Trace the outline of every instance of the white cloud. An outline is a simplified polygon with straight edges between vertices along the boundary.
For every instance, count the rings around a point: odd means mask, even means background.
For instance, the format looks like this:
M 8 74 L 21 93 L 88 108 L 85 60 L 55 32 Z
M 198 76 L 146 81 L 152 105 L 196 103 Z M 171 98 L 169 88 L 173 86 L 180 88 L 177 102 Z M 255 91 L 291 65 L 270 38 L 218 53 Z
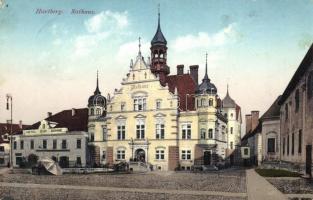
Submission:
M 109 10 L 107 11 L 103 11 L 97 15 L 94 16 L 85 22 L 85 25 L 89 33 L 98 33 L 103 31 L 107 31 L 111 29 L 122 29 L 128 26 L 129 22 L 128 21 L 127 11 L 121 13 L 117 12 L 113 12 Z
M 72 59 L 76 59 L 79 57 L 88 55 L 94 50 L 105 40 L 110 36 L 124 34 L 125 30 L 129 24 L 128 20 L 128 16 L 127 12 L 114 12 L 107 10 L 109 11 L 104 11 L 92 17 L 84 22 L 87 34 L 77 36 L 73 41 L 74 43 L 74 48 L 73 52 Z
M 234 41 L 238 38 L 239 34 L 236 30 L 236 24 L 231 24 L 226 27 L 220 31 L 212 35 L 207 34 L 209 33 L 204 32 L 200 32 L 196 35 L 191 35 L 191 34 L 183 36 L 181 36 L 177 38 L 173 41 L 172 46 L 173 50 L 180 52 L 187 51 L 197 48 L 206 48 L 213 47 L 222 46 L 232 41 Z
M 85 35 L 77 36 L 74 41 L 74 55 L 73 53 L 74 58 L 81 56 L 85 56 L 89 54 L 92 50 L 98 46 L 100 42 L 106 39 L 110 34 L 109 32 L 102 32 L 104 33 L 100 33 L 89 35 Z

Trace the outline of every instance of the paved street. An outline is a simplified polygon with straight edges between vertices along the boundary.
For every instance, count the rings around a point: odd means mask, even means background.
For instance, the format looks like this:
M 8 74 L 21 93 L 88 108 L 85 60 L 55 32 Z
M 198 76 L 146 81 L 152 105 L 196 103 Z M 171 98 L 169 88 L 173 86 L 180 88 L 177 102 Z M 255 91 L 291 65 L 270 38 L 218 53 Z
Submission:
M 245 170 L 229 170 L 222 173 L 210 173 L 164 172 L 141 174 L 118 174 L 102 175 L 98 174 L 88 175 L 76 175 L 52 176 L 36 176 L 28 174 L 5 174 L 0 176 L 0 196 L 10 196 L 16 199 L 148 199 L 234 199 L 247 199 Z
M 248 170 L 227 170 L 218 172 L 202 173 L 174 172 L 154 172 L 139 174 L 102 174 L 80 175 L 46 176 L 38 176 L 27 174 L 13 174 L 3 173 L 0 177 L 0 198 L 6 197 L 10 197 L 17 200 L 40 199 L 73 199 L 77 200 L 90 199 L 148 199 L 152 200 L 157 199 L 224 199 L 243 199 L 260 200 L 267 199 L 284 200 L 288 198 L 300 197 L 307 198 L 311 195 L 301 195 L 296 196 L 292 194 L 285 195 L 277 189 L 264 178 L 258 175 L 252 168 Z

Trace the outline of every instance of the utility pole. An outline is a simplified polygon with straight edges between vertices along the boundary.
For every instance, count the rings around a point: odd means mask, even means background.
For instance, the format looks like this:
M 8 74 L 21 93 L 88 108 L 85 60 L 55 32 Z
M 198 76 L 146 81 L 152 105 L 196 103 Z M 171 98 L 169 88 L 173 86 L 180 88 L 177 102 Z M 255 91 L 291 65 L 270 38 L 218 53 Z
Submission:
M 13 168 L 13 150 L 12 146 L 13 140 L 13 99 L 12 95 L 8 94 L 6 95 L 7 99 L 7 107 L 6 105 L 7 110 L 10 110 L 10 118 L 11 116 L 10 123 L 10 168 Z

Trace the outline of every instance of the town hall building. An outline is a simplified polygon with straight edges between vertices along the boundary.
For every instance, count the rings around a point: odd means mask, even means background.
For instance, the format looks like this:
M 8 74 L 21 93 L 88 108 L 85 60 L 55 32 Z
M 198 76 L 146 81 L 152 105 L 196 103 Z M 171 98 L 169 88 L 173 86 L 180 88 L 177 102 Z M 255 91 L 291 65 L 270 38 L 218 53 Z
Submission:
M 199 65 L 190 65 L 188 74 L 184 72 L 184 65 L 177 65 L 177 74 L 171 76 L 170 68 L 167 64 L 167 42 L 161 30 L 159 14 L 157 31 L 151 42 L 151 58 L 145 59 L 141 53 L 139 40 L 139 50 L 135 62 L 131 62 L 128 72 L 122 80 L 120 88 L 115 90 L 113 95 L 106 98 L 101 95 L 98 84 L 94 93 L 88 100 L 88 112 L 89 116 L 88 123 L 89 147 L 91 154 L 91 162 L 96 165 L 111 164 L 122 162 L 133 162 L 142 163 L 147 167 L 157 170 L 170 170 L 183 169 L 188 170 L 195 166 L 208 166 L 216 165 L 228 158 L 232 151 L 240 142 L 241 124 L 241 109 L 229 95 L 229 91 L 222 101 L 218 96 L 216 87 L 211 81 L 208 75 L 207 60 L 205 66 L 205 74 L 199 84 L 198 75 Z

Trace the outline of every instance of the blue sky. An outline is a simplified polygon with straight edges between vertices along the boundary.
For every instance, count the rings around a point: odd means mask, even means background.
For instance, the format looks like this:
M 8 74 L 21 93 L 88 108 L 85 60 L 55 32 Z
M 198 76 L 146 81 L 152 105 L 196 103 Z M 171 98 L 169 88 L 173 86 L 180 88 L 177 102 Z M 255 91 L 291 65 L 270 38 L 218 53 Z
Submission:
M 0 8 L 0 121 L 5 121 L 9 116 L 5 109 L 5 94 L 10 93 L 14 96 L 15 107 L 14 111 L 15 121 L 21 119 L 30 124 L 45 117 L 47 112 L 55 113 L 63 109 L 85 107 L 89 96 L 94 91 L 96 71 L 99 70 L 102 94 L 111 93 L 114 89 L 120 87 L 120 82 L 128 71 L 130 59 L 134 59 L 138 51 L 138 36 L 142 38 L 142 50 L 145 57 L 149 56 L 150 41 L 155 33 L 157 24 L 157 4 L 161 3 L 161 28 L 168 42 L 168 61 L 172 74 L 176 73 L 176 64 L 185 64 L 185 70 L 191 64 L 200 64 L 200 77 L 203 78 L 205 53 L 209 53 L 209 76 L 216 85 L 221 99 L 225 96 L 227 82 L 230 86 L 230 94 L 243 109 L 243 115 L 252 110 L 260 110 L 262 114 L 284 89 L 313 41 L 313 0 L 294 1 L 290 0 L 275 0 L 267 1 L 257 0 L 173 1 L 111 1 L 95 0 L 91 2 L 83 0 L 6 0 L 8 7 Z M 36 9 L 58 9 L 64 11 L 62 15 L 36 14 Z M 72 9 L 94 10 L 95 15 L 70 15 Z

